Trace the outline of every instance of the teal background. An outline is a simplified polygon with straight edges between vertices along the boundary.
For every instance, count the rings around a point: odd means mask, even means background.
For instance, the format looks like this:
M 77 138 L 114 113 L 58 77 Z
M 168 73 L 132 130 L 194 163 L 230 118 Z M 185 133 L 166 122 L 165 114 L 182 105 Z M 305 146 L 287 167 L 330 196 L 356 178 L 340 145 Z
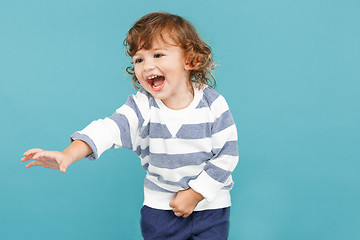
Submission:
M 6 240 L 31 239 L 141 239 L 139 223 L 144 173 L 135 154 L 125 149 L 107 151 L 98 161 L 82 160 L 71 166 L 65 175 L 56 170 L 40 168 L 26 169 L 20 158 L 27 149 L 37 147 L 52 150 L 63 150 L 69 143 L 69 135 L 85 126 L 93 120 L 111 115 L 134 91 L 125 70 L 130 60 L 124 53 L 122 42 L 127 31 L 138 18 L 151 11 L 162 10 L 181 15 L 193 23 L 203 37 L 213 48 L 215 60 L 218 66 L 214 73 L 217 80 L 217 90 L 226 97 L 238 127 L 240 152 L 240 161 L 233 175 L 235 185 L 232 191 L 233 203 L 231 215 L 230 240 L 315 240 L 360 239 L 360 146 L 360 59 L 360 1 L 308 0 L 299 1 L 279 0 L 262 0 L 216 1 L 212 0 L 158 1 L 44 0 L 22 1 L 0 0 L 0 145 L 1 149 L 0 182 L 0 238 Z

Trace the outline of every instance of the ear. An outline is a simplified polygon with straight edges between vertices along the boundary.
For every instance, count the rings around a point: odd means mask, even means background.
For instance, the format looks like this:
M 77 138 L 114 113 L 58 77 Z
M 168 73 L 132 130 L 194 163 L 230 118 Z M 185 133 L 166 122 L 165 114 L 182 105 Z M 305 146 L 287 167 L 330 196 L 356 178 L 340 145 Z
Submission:
M 190 61 L 186 61 L 185 64 L 185 70 L 193 70 L 193 66 L 188 62 Z
M 197 63 L 196 59 L 192 58 L 189 55 L 186 59 L 185 64 L 185 70 L 194 70 L 195 67 Z

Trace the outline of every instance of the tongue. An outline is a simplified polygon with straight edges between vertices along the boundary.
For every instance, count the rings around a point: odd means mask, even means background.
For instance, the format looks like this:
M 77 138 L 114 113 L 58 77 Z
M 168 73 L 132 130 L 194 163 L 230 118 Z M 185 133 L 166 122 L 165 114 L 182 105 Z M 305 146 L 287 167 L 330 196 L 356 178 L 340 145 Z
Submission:
M 163 76 L 159 77 L 154 78 L 153 83 L 154 86 L 158 86 L 162 84 L 164 81 L 165 80 Z

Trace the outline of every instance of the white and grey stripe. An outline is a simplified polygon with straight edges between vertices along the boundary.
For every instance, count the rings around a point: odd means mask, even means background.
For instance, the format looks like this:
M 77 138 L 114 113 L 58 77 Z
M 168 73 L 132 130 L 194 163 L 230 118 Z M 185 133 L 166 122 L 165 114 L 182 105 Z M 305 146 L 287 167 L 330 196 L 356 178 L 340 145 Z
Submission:
M 193 108 L 176 111 L 166 109 L 158 104 L 154 98 L 142 88 L 137 94 L 129 96 L 127 102 L 105 121 L 100 120 L 95 121 L 83 130 L 72 135 L 72 140 L 80 139 L 88 143 L 94 152 L 88 159 L 97 159 L 109 147 L 124 147 L 132 150 L 141 158 L 142 166 L 147 172 L 144 183 L 144 187 L 155 192 L 172 193 L 191 187 L 200 193 L 210 202 L 214 199 L 219 190 L 230 190 L 233 185 L 231 174 L 238 161 L 238 148 L 236 128 L 230 111 L 224 98 L 213 89 L 206 87 L 201 90 L 194 88 L 195 94 Z

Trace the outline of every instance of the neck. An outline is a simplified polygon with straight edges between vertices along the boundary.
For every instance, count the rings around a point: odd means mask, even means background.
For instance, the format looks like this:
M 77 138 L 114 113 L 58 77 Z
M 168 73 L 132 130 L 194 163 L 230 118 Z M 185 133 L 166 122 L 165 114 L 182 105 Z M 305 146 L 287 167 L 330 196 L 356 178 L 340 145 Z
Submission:
M 161 101 L 169 108 L 175 110 L 179 110 L 184 109 L 190 105 L 194 98 L 194 90 L 192 84 L 189 84 L 187 87 L 186 91 L 185 91 L 178 95 L 171 98 L 165 99 Z

